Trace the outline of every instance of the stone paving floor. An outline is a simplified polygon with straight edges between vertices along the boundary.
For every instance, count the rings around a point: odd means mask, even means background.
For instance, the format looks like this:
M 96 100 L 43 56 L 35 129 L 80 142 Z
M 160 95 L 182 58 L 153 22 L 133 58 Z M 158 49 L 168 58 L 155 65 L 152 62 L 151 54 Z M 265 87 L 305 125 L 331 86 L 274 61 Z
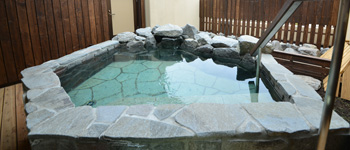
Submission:
M 252 95 L 250 93 L 248 81 L 255 81 L 255 78 L 242 81 L 236 81 L 237 71 L 237 67 L 229 67 L 215 64 L 211 59 L 203 61 L 197 58 L 195 61 L 188 63 L 185 61 L 161 61 L 135 60 L 120 62 L 113 62 L 72 90 L 68 93 L 72 100 L 76 106 L 87 105 L 91 105 L 95 107 L 103 105 L 124 105 L 147 104 L 159 105 L 160 104 L 180 104 L 203 103 L 209 102 L 214 103 L 228 104 L 237 103 L 250 103 Z M 258 95 L 260 102 L 274 102 L 271 96 L 265 86 L 261 83 L 260 92 Z M 235 101 L 230 101 L 230 97 L 234 97 Z

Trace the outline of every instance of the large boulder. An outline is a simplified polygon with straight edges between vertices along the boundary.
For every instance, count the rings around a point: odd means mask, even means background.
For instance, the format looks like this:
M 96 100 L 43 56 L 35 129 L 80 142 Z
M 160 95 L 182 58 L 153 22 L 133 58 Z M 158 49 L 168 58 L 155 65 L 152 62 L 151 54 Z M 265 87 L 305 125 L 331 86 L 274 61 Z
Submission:
M 321 54 L 319 49 L 317 49 L 306 47 L 299 47 L 298 50 L 301 54 L 308 55 L 312 56 L 319 57 L 320 55 Z
M 157 49 L 157 43 L 155 37 L 152 35 L 153 36 L 149 36 L 146 38 L 145 47 L 147 50 L 152 50 Z
M 167 25 L 159 26 L 159 27 L 155 29 L 154 34 L 154 35 L 158 36 L 173 37 L 177 37 L 181 36 L 183 32 L 182 28 L 176 25 L 168 24 Z
M 145 37 L 141 36 L 136 36 L 135 39 L 137 41 L 145 41 L 147 39 Z
M 239 59 L 240 61 L 240 55 L 239 48 L 235 48 L 232 47 L 228 48 L 214 48 L 213 51 L 213 57 L 217 60 L 221 62 L 238 62 Z
M 296 50 L 292 48 L 286 48 L 285 51 L 286 52 L 294 54 L 299 54 L 301 53 Z
M 231 38 L 232 39 L 237 40 L 237 37 L 233 35 L 229 35 L 228 37 L 227 35 L 227 38 Z
M 313 89 L 317 91 L 318 90 L 321 88 L 321 81 L 312 77 L 303 75 L 295 75 L 298 76 L 300 78 L 313 88 Z
M 188 36 L 188 38 L 194 38 L 194 37 L 198 32 L 198 30 L 193 26 L 189 24 L 186 24 L 183 28 L 182 26 L 183 31 L 183 35 Z
M 243 35 L 239 37 L 238 40 L 240 44 L 240 54 L 243 55 L 247 53 L 251 53 L 250 52 L 254 47 L 259 40 L 259 39 L 252 36 L 247 35 Z M 273 49 L 271 43 L 268 43 L 263 49 L 262 47 L 262 52 L 265 53 L 271 53 Z
M 194 51 L 195 54 L 201 56 L 208 58 L 211 58 L 213 54 L 213 47 L 209 44 L 205 45 L 204 45 L 196 48 Z
M 134 40 L 132 41 L 127 43 L 127 47 L 130 52 L 135 52 L 146 51 L 146 49 L 144 47 L 144 42 L 142 41 L 138 41 Z
M 152 28 L 148 27 L 144 28 L 141 28 L 136 30 L 136 34 L 140 36 L 142 36 L 146 38 L 149 36 L 153 36 L 152 35 L 151 31 L 152 33 Z
M 302 47 L 312 48 L 313 49 L 317 49 L 317 46 L 312 44 L 305 43 L 305 45 L 304 43 Z
M 294 44 L 286 43 L 281 42 L 280 44 L 283 50 L 288 49 L 286 48 L 291 48 L 295 50 L 296 50 L 300 47 Z
M 240 43 L 236 40 L 229 38 L 227 38 L 223 36 L 216 36 L 212 39 L 212 43 L 211 45 L 216 48 L 229 47 L 233 47 L 239 44 Z
M 151 30 L 152 34 L 154 34 L 156 29 L 159 27 L 160 27 L 160 25 L 156 25 L 152 28 L 152 32 Z
M 281 50 L 282 52 L 283 49 L 279 41 L 275 40 L 271 42 L 273 49 L 274 50 Z
M 183 41 L 183 39 L 181 37 L 175 38 L 164 37 L 164 39 L 163 37 L 160 43 L 159 42 L 157 46 L 159 47 L 157 48 L 172 49 L 176 49 L 180 47 Z
M 181 46 L 181 49 L 186 50 L 193 51 L 198 45 L 198 41 L 191 38 L 187 39 L 185 39 Z
M 195 40 L 197 40 L 199 45 L 200 46 L 208 44 L 211 44 L 212 39 L 211 38 L 208 32 L 201 32 L 195 35 Z
M 246 70 L 250 71 L 254 71 L 256 68 L 255 61 L 252 56 L 248 53 L 243 56 L 239 65 L 240 66 Z
M 124 33 L 119 33 L 118 35 L 113 38 L 112 39 L 112 40 L 116 40 L 120 42 L 121 43 L 126 43 L 131 41 L 134 40 L 134 39 L 137 35 L 131 32 L 122 32 Z

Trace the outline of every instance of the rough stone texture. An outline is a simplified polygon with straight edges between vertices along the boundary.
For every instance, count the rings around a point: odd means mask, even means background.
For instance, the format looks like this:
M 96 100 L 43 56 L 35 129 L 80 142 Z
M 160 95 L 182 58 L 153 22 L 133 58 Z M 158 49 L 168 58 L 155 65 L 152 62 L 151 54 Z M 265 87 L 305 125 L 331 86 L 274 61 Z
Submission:
M 184 126 L 193 130 L 198 135 L 209 135 L 218 133 L 229 134 L 234 134 L 237 127 L 243 122 L 245 118 L 249 116 L 245 110 L 238 105 L 226 104 L 227 105 L 219 104 L 192 104 L 182 110 L 175 116 L 176 122 Z
M 118 35 L 113 38 L 112 39 L 112 40 L 116 40 L 120 42 L 121 43 L 126 43 L 131 41 L 134 40 L 134 39 L 137 35 L 132 32 L 122 32 L 124 33 L 119 33 Z
M 39 135 L 61 135 L 70 136 L 74 137 L 79 135 L 86 130 L 90 123 L 94 120 L 95 116 L 94 115 L 91 107 L 87 106 L 82 106 L 84 107 L 80 107 L 69 109 L 35 126 L 31 129 L 29 133 L 29 138 L 31 137 L 30 136 Z
M 321 81 L 312 77 L 303 75 L 295 75 L 297 76 L 303 80 L 309 85 L 317 91 L 318 90 L 321 88 Z
M 243 106 L 248 112 L 250 114 L 268 131 L 273 132 L 282 132 L 293 133 L 301 131 L 308 131 L 311 129 L 310 128 L 304 120 L 302 115 L 298 113 L 291 103 L 287 102 L 280 102 L 278 103 L 259 103 L 243 104 Z
M 41 109 L 43 110 L 39 110 L 29 114 L 26 119 L 26 123 L 28 128 L 30 129 L 34 126 L 41 122 L 42 122 L 48 118 L 52 117 L 55 113 L 46 109 Z
M 313 99 L 297 96 L 293 96 L 293 100 L 295 103 L 295 104 L 300 111 L 306 119 L 312 126 L 314 128 L 318 128 L 320 124 L 322 114 L 323 102 L 324 101 Z M 330 128 L 331 130 L 336 129 L 348 128 L 350 127 L 348 122 L 347 122 L 343 119 L 335 112 L 333 110 L 332 117 Z
M 154 150 L 183 150 L 185 149 L 185 145 L 184 142 L 171 142 L 167 143 L 169 142 L 165 143 L 163 143 L 165 142 L 158 144 L 151 149 Z
M 178 37 L 182 35 L 183 33 L 183 32 L 182 28 L 176 25 L 168 24 L 166 25 L 160 26 L 154 30 L 154 35 L 158 36 L 173 37 Z
M 198 32 L 198 31 L 193 25 L 187 24 L 183 27 L 182 26 L 183 31 L 183 35 L 189 36 L 188 37 L 193 39 L 194 37 Z
M 211 38 L 207 32 L 201 32 L 195 35 L 195 40 L 197 40 L 199 44 L 199 46 L 205 45 L 207 44 L 211 44 L 212 39 Z
M 222 149 L 229 150 L 275 150 L 288 149 L 288 142 L 287 142 L 283 140 L 280 139 L 276 140 L 257 140 L 253 141 L 239 140 L 231 140 L 224 142 L 223 141 Z
M 189 148 L 189 150 L 218 150 L 222 149 L 221 146 L 222 145 L 220 140 L 214 140 L 212 141 L 199 141 L 189 142 L 188 146 Z
M 145 41 L 147 39 L 144 37 L 140 36 L 136 36 L 135 39 L 137 41 Z
M 241 53 L 239 54 L 243 55 L 250 52 L 259 40 L 259 39 L 252 36 L 247 35 L 243 35 L 238 38 L 238 40 L 240 45 Z M 262 47 L 262 52 L 265 53 L 271 53 L 273 49 L 271 43 L 268 43 L 263 49 Z
M 246 69 L 247 70 L 251 71 L 256 69 L 255 60 L 251 57 L 252 56 L 248 53 L 244 55 L 241 60 L 240 65 L 242 67 Z
M 145 48 L 148 50 L 156 49 L 157 48 L 157 44 L 156 40 L 153 35 L 152 36 L 148 36 L 146 39 Z
M 260 124 L 251 117 L 247 117 L 243 123 L 237 128 L 237 134 L 259 134 L 264 133 L 265 130 L 264 129 Z
M 148 116 L 153 109 L 154 108 L 153 105 L 149 105 L 145 104 L 146 105 L 136 105 L 130 106 L 126 113 L 126 114 L 140 116 L 144 116 L 144 117 Z
M 305 43 L 305 45 L 304 43 L 302 47 L 312 48 L 313 49 L 317 49 L 317 46 L 312 44 Z
M 38 108 L 35 104 L 28 102 L 30 103 L 26 103 L 25 105 L 25 109 L 28 114 L 33 112 L 37 110 Z
M 47 88 L 58 87 L 61 85 L 58 77 L 55 73 L 51 72 L 46 72 L 48 73 L 44 73 L 33 76 L 26 77 L 22 78 L 22 81 L 25 86 L 29 89 L 43 89 Z
M 240 51 L 239 48 L 214 48 L 213 51 L 214 58 L 217 58 L 218 60 L 223 59 L 229 60 L 234 59 L 240 59 L 240 53 L 239 55 Z
M 136 34 L 138 35 L 146 38 L 150 36 L 154 36 L 152 34 L 152 28 L 148 27 L 144 28 L 140 28 L 136 30 Z
M 189 39 L 185 39 L 181 46 L 181 50 L 182 49 L 190 51 L 193 51 L 198 45 L 198 41 L 190 38 Z
M 227 35 L 227 38 L 231 38 L 232 39 L 237 40 L 237 37 L 233 35 L 229 35 L 228 37 Z
M 30 100 L 44 93 L 48 90 L 50 89 L 46 88 L 44 89 L 36 89 L 28 90 L 26 94 L 27 99 Z
M 160 27 L 160 25 L 155 25 L 152 29 L 152 34 L 154 34 L 156 29 Z
M 96 113 L 97 117 L 95 122 L 112 123 L 116 121 L 121 115 L 124 112 L 127 107 L 128 106 L 99 106 L 98 108 L 97 106 L 97 111 Z
M 320 51 L 321 51 L 320 54 L 322 55 L 327 52 L 330 48 L 321 48 Z
M 288 82 L 281 81 L 279 82 L 278 82 L 276 87 L 276 91 L 284 97 L 281 98 L 285 101 L 290 101 L 291 96 L 295 94 L 296 94 L 296 89 Z
M 176 49 L 180 47 L 183 40 L 182 38 L 162 38 L 161 42 L 157 44 L 158 49 L 159 48 L 170 49 Z
M 135 40 L 131 41 L 127 43 L 127 47 L 130 52 L 135 52 L 146 51 L 146 49 L 144 47 L 144 42 L 142 41 L 138 41 Z
M 227 38 L 223 36 L 215 36 L 212 40 L 212 46 L 216 48 L 227 47 L 237 47 L 239 43 L 238 41 L 230 38 Z
M 138 138 L 161 138 L 182 137 L 193 136 L 194 134 L 188 130 L 179 126 L 176 126 L 161 122 L 144 119 L 129 117 L 122 117 L 114 124 L 104 133 L 104 136 L 112 138 L 121 138 L 125 137 Z
M 320 55 L 320 51 L 321 50 L 312 48 L 304 47 L 299 47 L 298 50 L 301 54 L 313 56 L 319 57 Z
M 163 120 L 167 118 L 177 111 L 181 108 L 185 106 L 186 105 L 176 104 L 165 104 L 167 105 L 163 105 L 157 106 L 157 107 L 154 112 L 153 114 L 160 120 Z
M 83 131 L 79 136 L 93 138 L 99 138 L 102 133 L 110 126 L 110 124 L 98 123 L 92 123 L 94 124 L 90 124 L 92 125 L 88 127 L 88 129 Z
M 200 55 L 204 57 L 211 57 L 213 53 L 213 47 L 211 45 L 207 44 L 208 45 L 204 45 L 196 48 L 194 51 L 195 54 Z
M 262 61 L 263 66 L 271 73 L 280 73 L 292 75 L 293 73 L 287 69 L 283 66 L 277 63 L 276 64 L 274 63 L 264 63 L 264 61 Z
M 273 49 L 274 50 L 282 50 L 283 52 L 283 49 L 279 41 L 275 40 L 271 42 Z
M 300 54 L 300 52 L 292 48 L 286 48 L 285 51 L 286 52 L 294 54 Z
M 21 72 L 21 73 L 23 77 L 27 77 L 43 73 L 50 72 L 56 68 L 59 67 L 59 64 L 53 60 L 46 62 L 38 66 L 35 66 L 27 68 L 22 71 Z
M 320 95 L 310 86 L 306 83 L 305 82 L 305 81 L 300 78 L 296 76 L 292 76 L 288 75 L 286 76 L 289 82 L 290 83 L 291 83 L 298 92 L 298 94 L 302 95 L 303 96 L 311 98 L 320 100 L 322 99 Z
M 29 101 L 40 107 L 44 108 L 51 109 L 57 112 L 64 110 L 68 108 L 74 107 L 74 105 L 70 99 L 70 98 L 63 88 L 61 87 L 57 87 L 59 88 L 53 88 L 47 91 L 41 95 Z

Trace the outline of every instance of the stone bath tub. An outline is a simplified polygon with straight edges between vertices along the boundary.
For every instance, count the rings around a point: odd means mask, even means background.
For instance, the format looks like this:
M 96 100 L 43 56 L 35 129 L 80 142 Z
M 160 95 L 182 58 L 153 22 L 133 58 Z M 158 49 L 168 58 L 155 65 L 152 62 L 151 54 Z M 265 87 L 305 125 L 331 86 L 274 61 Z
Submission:
M 66 92 L 62 87 L 61 81 L 65 78 L 74 78 L 85 71 L 80 68 L 97 67 L 107 61 L 111 61 L 111 55 L 115 54 L 120 43 L 116 41 L 107 41 L 75 52 L 71 54 L 22 71 L 27 101 L 25 108 L 28 114 L 27 123 L 32 150 L 62 149 L 179 149 L 314 149 L 317 142 L 317 135 L 322 109 L 322 98 L 308 85 L 280 64 L 269 54 L 263 54 L 262 61 L 262 73 L 273 89 L 283 102 L 239 104 L 226 104 L 196 103 L 188 105 L 176 104 L 168 104 L 155 106 L 151 105 L 113 106 L 100 106 L 96 108 L 89 106 L 75 106 Z M 329 145 L 342 138 L 339 134 L 348 132 L 349 124 L 334 112 L 330 128 L 330 137 L 335 136 Z

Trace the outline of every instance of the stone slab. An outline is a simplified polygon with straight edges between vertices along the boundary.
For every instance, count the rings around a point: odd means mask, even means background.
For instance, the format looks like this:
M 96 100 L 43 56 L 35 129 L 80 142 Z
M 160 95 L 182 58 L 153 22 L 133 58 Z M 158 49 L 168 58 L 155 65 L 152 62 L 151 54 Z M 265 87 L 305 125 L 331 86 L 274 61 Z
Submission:
M 198 135 L 206 136 L 207 135 L 220 133 L 225 134 L 235 134 L 237 128 L 245 119 L 245 118 L 249 116 L 247 112 L 239 105 L 229 104 L 192 104 L 180 111 L 175 117 L 175 121 L 184 126 L 193 130 Z
M 110 124 L 98 123 L 92 123 L 91 126 L 88 127 L 86 131 L 85 129 L 79 136 L 91 138 L 99 138 L 102 133 L 110 126 Z
M 97 117 L 95 122 L 112 123 L 116 121 L 126 109 L 128 107 L 126 106 L 100 106 L 98 107 L 97 108 Z
M 104 136 L 111 138 L 127 138 L 125 137 L 132 138 L 150 138 L 154 139 L 159 138 L 166 138 L 183 137 L 194 136 L 194 134 L 190 131 L 182 127 L 169 124 L 161 122 L 145 119 L 136 118 L 130 117 L 122 117 L 108 129 L 107 130 L 104 134 Z
M 149 115 L 152 110 L 153 110 L 154 106 L 152 105 L 144 104 L 146 105 L 136 105 L 130 106 L 126 113 L 127 114 L 132 115 L 141 116 L 145 117 Z
M 51 72 L 46 72 L 48 73 L 44 73 L 33 76 L 26 77 L 22 78 L 22 81 L 25 86 L 30 89 L 43 89 L 47 88 L 58 87 L 61 85 L 58 77 L 55 73 Z
M 310 128 L 305 121 L 302 115 L 297 112 L 297 111 L 291 103 L 287 102 L 280 102 L 278 103 L 260 103 L 242 104 L 244 108 L 248 111 L 248 113 L 252 115 L 254 119 L 256 119 L 266 130 L 267 131 L 271 132 L 284 133 L 292 133 L 304 131 L 310 131 Z
M 300 95 L 311 98 L 321 100 L 322 98 L 314 89 L 303 80 L 300 78 L 296 76 L 292 76 L 286 75 L 287 79 L 294 87 L 298 92 Z
M 34 126 L 53 116 L 55 113 L 46 109 L 41 109 L 43 110 L 39 110 L 29 114 L 26 119 L 26 123 L 28 128 L 30 129 Z
M 160 120 L 163 120 L 169 117 L 170 116 L 174 113 L 181 108 L 185 106 L 186 105 L 176 104 L 166 104 L 168 105 L 163 105 L 157 106 L 157 108 L 155 110 L 153 114 Z
M 50 109 L 57 112 L 70 108 L 74 107 L 74 105 L 70 99 L 70 98 L 63 88 L 61 87 L 57 87 L 59 88 L 53 88 L 47 91 L 41 95 L 29 101 L 40 107 Z

